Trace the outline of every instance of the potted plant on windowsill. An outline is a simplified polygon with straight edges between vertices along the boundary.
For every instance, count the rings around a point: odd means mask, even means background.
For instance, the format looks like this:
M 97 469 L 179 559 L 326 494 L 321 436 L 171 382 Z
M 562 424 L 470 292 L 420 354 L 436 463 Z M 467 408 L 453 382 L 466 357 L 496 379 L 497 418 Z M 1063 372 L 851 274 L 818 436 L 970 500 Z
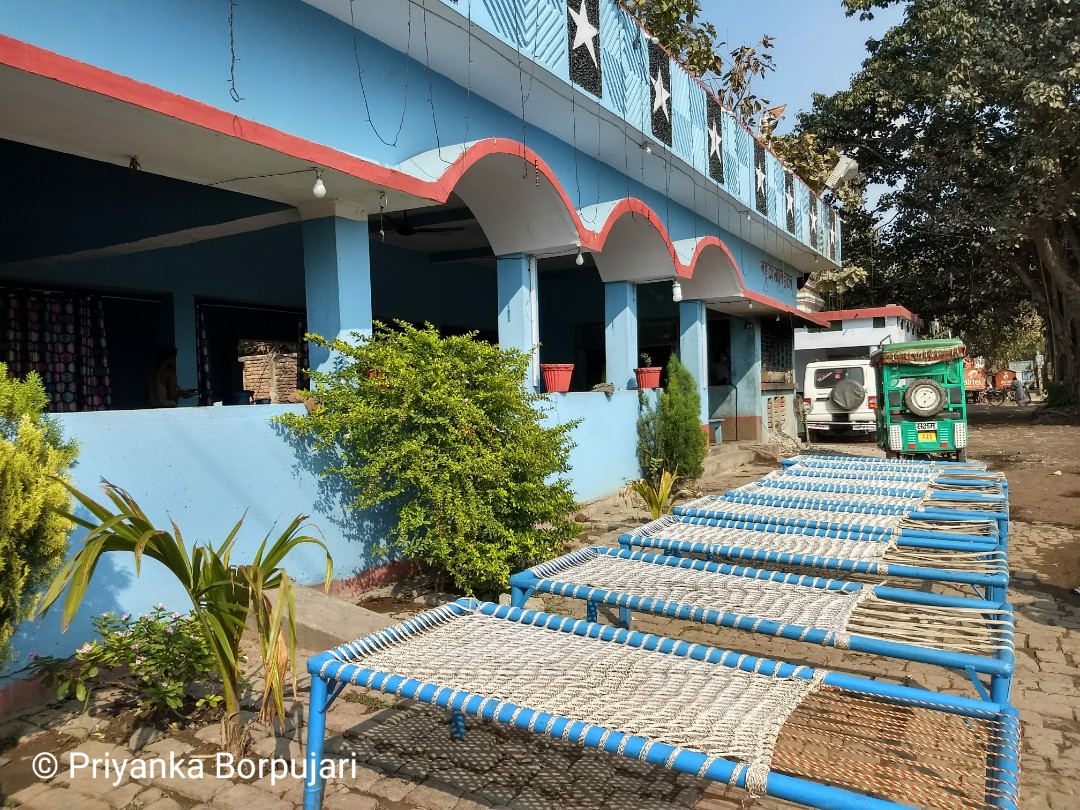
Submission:
M 543 379 L 545 390 L 550 393 L 563 393 L 568 392 L 574 367 L 573 363 L 565 364 L 541 364 L 540 368 Z
M 634 368 L 638 389 L 648 389 L 660 387 L 660 378 L 662 367 L 656 366 L 652 366 L 652 361 L 650 355 L 645 352 L 639 355 L 642 362 L 642 367 Z

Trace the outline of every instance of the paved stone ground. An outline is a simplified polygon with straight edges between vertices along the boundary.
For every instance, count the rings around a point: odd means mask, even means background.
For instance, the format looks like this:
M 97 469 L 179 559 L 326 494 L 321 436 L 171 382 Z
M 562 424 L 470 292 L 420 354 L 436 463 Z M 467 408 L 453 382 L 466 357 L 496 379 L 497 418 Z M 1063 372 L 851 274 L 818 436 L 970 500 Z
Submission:
M 465 742 L 451 741 L 445 713 L 352 688 L 339 698 L 329 713 L 327 751 L 358 764 L 355 772 L 329 782 L 324 806 L 329 810 L 465 810 L 502 806 L 522 810 L 648 810 L 756 808 L 770 810 L 795 806 L 771 799 L 750 799 L 740 791 L 564 743 L 472 721 Z M 1080 684 L 1080 598 L 1063 589 L 1047 588 L 1034 577 L 1042 555 L 1077 540 L 1075 530 L 1039 524 L 1013 523 L 1010 540 L 1010 562 L 1015 576 L 1010 595 L 1017 609 L 1018 663 L 1014 701 L 1021 711 L 1024 733 L 1021 806 L 1027 810 L 1073 810 L 1080 807 Z M 33 784 L 7 797 L 7 804 L 38 810 L 142 808 L 146 810 L 263 810 L 290 810 L 301 803 L 300 781 L 184 779 L 157 776 L 145 779 L 68 778 L 65 771 L 50 782 Z M 635 628 L 859 674 L 888 671 L 892 680 L 960 694 L 974 694 L 963 675 L 923 665 L 907 664 L 786 641 L 636 616 Z M 129 749 L 99 741 L 105 720 L 77 714 L 65 705 L 7 718 L 0 727 L 0 739 L 20 743 L 6 754 L 9 761 L 65 746 L 92 756 L 122 759 L 136 756 Z M 216 754 L 217 727 L 183 731 L 149 744 L 137 756 L 192 756 Z M 293 704 L 293 719 L 278 736 L 265 729 L 257 732 L 253 756 L 301 757 L 304 701 Z M 747 469 L 706 483 L 717 492 L 762 474 L 763 469 Z M 552 597 L 542 600 L 545 609 L 582 616 L 582 604 Z M 590 541 L 613 544 L 619 532 L 612 529 Z M 618 509 L 603 517 L 611 527 Z M 0 769 L 0 781 L 7 782 L 7 765 Z

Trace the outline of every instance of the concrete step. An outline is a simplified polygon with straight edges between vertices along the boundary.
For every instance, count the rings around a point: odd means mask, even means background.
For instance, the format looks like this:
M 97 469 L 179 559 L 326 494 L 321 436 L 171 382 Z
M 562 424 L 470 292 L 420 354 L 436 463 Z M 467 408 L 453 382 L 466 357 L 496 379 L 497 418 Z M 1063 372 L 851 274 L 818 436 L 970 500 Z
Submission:
M 358 606 L 348 601 L 324 593 L 321 588 L 305 587 L 295 587 L 297 647 L 302 649 L 324 651 L 393 625 L 395 621 L 382 614 Z

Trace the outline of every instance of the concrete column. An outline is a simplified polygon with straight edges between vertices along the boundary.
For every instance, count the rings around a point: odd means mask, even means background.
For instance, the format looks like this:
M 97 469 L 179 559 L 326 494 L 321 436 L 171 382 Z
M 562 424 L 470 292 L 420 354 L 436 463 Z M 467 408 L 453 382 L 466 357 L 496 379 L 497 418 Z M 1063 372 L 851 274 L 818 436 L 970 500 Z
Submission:
M 196 388 L 198 383 L 197 328 L 195 308 L 195 298 L 193 290 L 185 284 L 178 284 L 172 293 L 173 337 L 173 344 L 177 349 L 176 369 L 177 373 L 177 383 L 180 388 Z M 199 404 L 199 396 L 178 399 L 178 407 L 192 407 Z
M 499 311 L 498 322 L 499 344 L 504 349 L 514 348 L 533 355 L 525 384 L 536 390 L 539 386 L 539 369 L 536 349 L 539 343 L 539 318 L 537 300 L 538 295 L 535 259 L 523 254 L 508 254 L 497 258 L 497 287 Z
M 682 363 L 690 372 L 696 381 L 701 402 L 700 413 L 701 423 L 706 424 L 709 419 L 708 401 L 707 340 L 707 331 L 706 308 L 703 302 L 695 300 L 679 302 L 680 340 L 679 356 Z
M 605 349 L 606 381 L 612 383 L 617 390 L 636 388 L 636 379 L 633 369 L 638 366 L 637 286 L 630 282 L 605 282 Z
M 337 337 L 350 342 L 355 342 L 352 332 L 368 335 L 372 333 L 372 307 L 369 241 L 366 217 L 325 216 L 303 221 L 304 261 L 308 331 L 330 339 Z M 332 368 L 333 360 L 328 350 L 310 346 L 310 368 L 325 372 Z

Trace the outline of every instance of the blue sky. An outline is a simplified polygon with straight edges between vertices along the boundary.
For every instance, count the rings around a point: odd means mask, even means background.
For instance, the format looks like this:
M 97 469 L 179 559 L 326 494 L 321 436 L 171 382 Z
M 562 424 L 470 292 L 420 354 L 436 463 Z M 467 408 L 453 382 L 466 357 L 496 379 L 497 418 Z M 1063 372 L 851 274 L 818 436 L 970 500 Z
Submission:
M 776 37 L 772 51 L 776 70 L 767 74 L 765 79 L 756 79 L 751 91 L 760 97 L 769 99 L 772 105 L 788 103 L 787 111 L 777 130 L 778 135 L 788 133 L 796 122 L 796 112 L 810 108 L 812 92 L 830 94 L 849 86 L 851 76 L 858 71 L 866 55 L 865 42 L 871 38 L 880 37 L 889 27 L 902 19 L 901 9 L 876 10 L 873 21 L 860 22 L 858 16 L 846 17 L 840 0 L 701 0 L 704 18 L 713 23 L 720 38 L 727 43 L 722 51 L 725 55 L 739 45 L 756 43 L 766 33 Z

